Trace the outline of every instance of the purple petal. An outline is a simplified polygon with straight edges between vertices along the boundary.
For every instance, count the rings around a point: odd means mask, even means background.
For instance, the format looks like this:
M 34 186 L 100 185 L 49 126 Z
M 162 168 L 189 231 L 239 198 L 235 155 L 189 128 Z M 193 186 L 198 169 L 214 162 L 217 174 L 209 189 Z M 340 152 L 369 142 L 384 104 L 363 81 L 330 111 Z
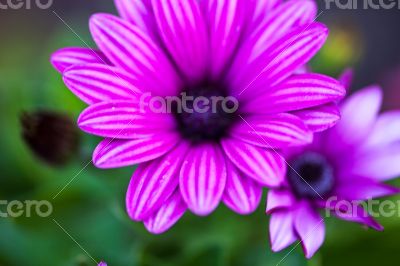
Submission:
M 103 140 L 96 148 L 93 155 L 93 162 L 97 168 L 118 168 L 138 164 L 152 160 L 162 156 L 172 149 L 179 141 L 180 137 L 175 134 L 161 134 L 147 138 L 131 140 L 107 139 Z
M 213 212 L 218 205 L 222 197 L 225 188 L 227 173 L 225 159 L 219 147 L 212 144 L 203 144 L 201 145 L 192 146 L 185 159 L 180 174 L 180 187 L 181 193 L 190 210 L 200 216 L 205 216 Z
M 332 127 L 336 125 L 340 118 L 340 112 L 338 106 L 332 103 L 312 108 L 302 110 L 293 112 L 293 114 L 300 118 L 312 132 L 321 132 Z
M 270 189 L 268 193 L 267 202 L 267 207 L 266 212 L 270 214 L 279 210 L 286 209 L 293 207 L 296 203 L 296 201 L 294 197 L 289 191 L 285 190 Z
M 204 77 L 208 60 L 208 38 L 205 20 L 202 15 L 198 2 L 195 0 L 153 0 L 152 3 L 158 26 L 160 35 L 166 47 L 179 68 L 183 74 L 192 81 L 196 81 Z
M 332 201 L 326 204 L 325 208 L 331 209 L 332 214 L 341 219 L 347 221 L 359 223 L 365 225 L 378 231 L 383 231 L 383 226 L 373 219 L 368 213 L 360 204 L 342 200 L 335 200 L 337 201 Z
M 352 146 L 356 146 L 365 141 L 371 130 L 375 122 L 382 100 L 382 90 L 378 87 L 372 86 L 354 94 L 345 101 L 341 107 L 342 120 L 333 128 L 330 134 L 332 139 L 336 142 L 342 142 L 341 147 Z
M 297 236 L 295 234 L 294 230 L 294 226 L 295 212 L 291 210 L 289 211 L 278 211 L 271 214 L 270 222 L 269 227 L 271 248 L 274 252 L 278 252 L 286 248 L 292 244 L 297 240 Z
M 103 137 L 123 139 L 133 139 L 147 137 L 159 133 L 175 129 L 175 121 L 172 115 L 163 113 L 153 113 L 142 110 L 138 103 L 136 103 L 129 101 L 114 101 L 95 104 L 89 107 L 82 112 L 78 120 L 78 124 L 81 129 L 87 133 Z
M 281 2 L 281 0 L 248 0 L 250 1 L 246 1 L 249 6 L 248 15 L 250 16 L 249 21 L 249 30 L 251 31 L 262 23 L 269 16 L 270 16 L 271 11 L 278 6 Z
M 211 56 L 211 72 L 213 77 L 218 77 L 226 66 L 229 60 L 235 51 L 244 26 L 245 18 L 245 1 L 239 0 L 232 0 L 228 1 L 224 0 L 205 0 L 201 2 L 204 6 L 204 14 L 207 18 L 210 30 Z
M 177 189 L 179 181 L 178 174 L 189 146 L 183 142 L 180 145 L 164 156 L 148 163 L 140 164 L 133 175 L 127 191 L 126 200 L 127 211 L 131 219 L 138 221 L 145 219 L 148 217 L 164 203 L 173 193 Z
M 97 64 L 109 64 L 108 59 L 104 55 L 104 54 L 98 51 L 88 48 L 68 47 L 70 48 L 64 48 L 57 51 L 53 53 L 50 60 L 56 70 L 62 73 L 68 68 L 75 65 L 96 63 Z
M 231 135 L 236 138 L 251 144 L 271 149 L 276 148 L 284 148 L 290 146 L 296 146 L 308 144 L 312 141 L 312 133 L 306 126 L 302 120 L 294 115 L 282 113 L 277 115 L 256 115 L 248 117 L 231 130 Z
M 128 22 L 111 15 L 103 14 L 96 14 L 90 20 L 90 29 L 94 39 L 99 48 L 104 52 L 114 65 L 119 67 L 135 76 L 139 76 L 148 80 L 152 80 L 154 85 L 152 87 L 158 88 L 157 93 L 163 95 L 174 95 L 180 86 L 180 82 L 175 70 L 164 52 L 149 36 L 136 26 Z
M 259 204 L 261 199 L 262 194 L 262 190 L 261 186 L 256 183 L 250 178 L 245 176 L 241 173 L 238 170 L 231 162 L 227 161 L 227 173 L 228 173 L 226 186 L 223 198 L 224 203 L 231 209 L 236 212 L 240 214 L 245 215 L 249 214 L 255 211 Z
M 174 194 L 165 201 L 161 207 L 157 210 L 150 216 L 144 220 L 144 225 L 148 231 L 154 234 L 161 234 L 165 232 L 171 228 L 183 215 L 186 211 L 187 207 L 180 193 L 179 189 L 177 189 Z
M 339 80 L 340 82 L 347 91 L 349 90 L 353 81 L 354 76 L 354 72 L 353 69 L 347 69 L 340 75 Z
M 313 23 L 307 26 L 297 28 L 284 36 L 268 49 L 254 59 L 254 53 L 259 51 L 248 52 L 248 56 L 236 60 L 236 66 L 231 71 L 228 80 L 233 88 L 233 93 L 238 97 L 248 99 L 255 96 L 269 88 L 278 84 L 291 75 L 299 68 L 304 65 L 317 53 L 324 43 L 327 37 L 328 31 L 324 25 L 319 23 Z
M 261 113 L 270 113 L 270 114 L 290 111 L 294 111 L 326 104 L 341 99 L 345 96 L 346 92 L 342 85 L 336 80 L 327 76 L 316 74 L 298 74 L 287 79 L 278 85 L 268 89 L 260 96 L 246 103 L 244 107 L 244 112 Z
M 387 145 L 391 145 L 395 143 L 400 143 L 400 111 L 392 111 L 381 114 L 376 121 L 364 145 L 367 148 L 373 148 L 382 147 Z
M 136 102 L 143 93 L 139 87 L 134 77 L 118 68 L 111 66 L 96 64 L 87 64 L 85 65 L 75 65 L 64 72 L 63 78 L 66 85 L 75 95 L 88 104 L 93 104 L 101 102 L 116 100 L 131 100 L 135 98 Z
M 265 16 L 263 21 L 256 25 L 250 37 L 242 47 L 242 52 L 246 49 L 251 49 L 253 58 L 256 57 L 271 46 L 277 40 L 287 33 L 294 29 L 294 28 L 312 23 L 315 19 L 317 8 L 315 1 L 305 0 L 291 0 L 282 4 L 273 10 L 270 10 L 269 14 Z
M 359 155 L 355 160 L 354 164 L 351 165 L 348 173 L 359 176 L 368 177 L 377 180 L 382 181 L 386 181 L 398 177 L 400 174 L 400 143 L 397 143 L 390 146 L 384 146 L 380 148 L 370 149 L 365 152 L 365 154 Z
M 155 20 L 151 6 L 151 0 L 115 0 L 115 4 L 119 13 L 121 17 L 137 26 L 145 32 L 149 34 L 154 34 L 156 29 Z
M 337 186 L 335 191 L 335 195 L 337 195 L 341 198 L 345 198 L 347 200 L 351 200 L 355 201 L 360 200 L 366 200 L 393 195 L 399 193 L 400 189 L 379 182 L 371 179 L 365 178 L 349 178 L 341 181 Z
M 310 259 L 321 246 L 323 244 L 325 236 L 325 228 L 323 220 L 318 213 L 314 210 L 307 204 L 303 204 L 297 211 L 295 222 L 295 229 L 300 239 L 306 258 Z
M 223 139 L 222 144 L 223 148 L 227 156 L 239 170 L 241 170 L 245 175 L 250 177 L 261 184 L 271 187 L 276 187 L 281 185 L 286 173 L 286 165 L 282 156 L 272 150 L 260 148 L 243 142 L 239 140 L 231 139 Z

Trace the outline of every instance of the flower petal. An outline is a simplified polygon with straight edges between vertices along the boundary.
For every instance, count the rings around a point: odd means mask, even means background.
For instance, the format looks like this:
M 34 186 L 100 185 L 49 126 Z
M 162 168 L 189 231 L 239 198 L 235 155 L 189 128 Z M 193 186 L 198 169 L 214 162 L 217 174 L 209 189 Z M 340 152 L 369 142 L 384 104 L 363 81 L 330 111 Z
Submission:
M 151 136 L 157 133 L 164 132 L 175 128 L 175 121 L 172 115 L 163 113 L 154 113 L 142 110 L 138 103 L 135 103 L 131 101 L 116 101 L 112 102 L 106 102 L 95 104 L 89 107 L 82 112 L 78 120 L 78 124 L 81 129 L 87 133 L 103 137 L 123 139 L 133 139 Z
M 144 220 L 144 225 L 148 231 L 154 234 L 161 234 L 165 232 L 171 228 L 183 215 L 186 211 L 187 207 L 180 193 L 179 189 L 177 189 L 172 196 L 165 201 L 161 207 L 157 210 L 150 216 Z
M 348 91 L 350 88 L 354 78 L 354 73 L 353 69 L 349 68 L 342 72 L 342 73 L 339 78 L 340 83 L 342 84 L 344 88 Z
M 145 219 L 151 215 L 155 211 L 172 195 L 177 188 L 179 183 L 178 173 L 182 165 L 183 160 L 189 147 L 187 143 L 183 142 L 167 154 L 160 158 L 144 164 L 140 164 L 133 175 L 129 185 L 126 197 L 126 204 L 128 213 L 132 220 L 139 221 Z
M 267 49 L 285 34 L 297 27 L 312 23 L 315 19 L 317 10 L 317 6 L 314 1 L 306 0 L 290 0 L 269 11 L 269 14 L 264 16 L 263 20 L 259 24 L 255 25 L 250 36 L 244 45 L 242 49 L 250 49 L 254 52 L 253 57 L 255 57 Z
M 390 146 L 384 146 L 380 148 L 372 149 L 368 150 L 365 154 L 359 155 L 358 156 L 347 172 L 353 175 L 371 178 L 380 181 L 386 181 L 398 177 L 400 174 L 400 143 L 397 143 Z
M 371 86 L 356 93 L 345 100 L 341 107 L 342 120 L 333 128 L 330 134 L 332 139 L 335 139 L 335 142 L 340 142 L 344 144 L 339 146 L 341 147 L 356 146 L 365 141 L 371 130 L 374 124 L 380 108 L 382 100 L 382 92 L 380 88 L 375 86 Z
M 294 115 L 283 113 L 276 115 L 256 115 L 247 117 L 240 123 L 231 130 L 231 135 L 236 138 L 253 145 L 264 147 L 269 149 L 278 148 L 285 148 L 289 146 L 296 146 L 308 144 L 312 141 L 312 133 L 306 126 L 302 120 Z
M 210 39 L 211 47 L 210 51 L 211 55 L 211 72 L 213 77 L 219 77 L 224 69 L 227 65 L 229 60 L 235 51 L 244 26 L 245 18 L 245 10 L 246 2 L 242 0 L 232 0 L 228 1 L 224 0 L 205 0 L 200 3 L 204 4 L 204 14 L 208 21 L 210 33 Z
M 266 212 L 270 214 L 278 210 L 291 208 L 295 205 L 296 201 L 292 194 L 288 191 L 286 190 L 282 190 L 272 189 L 268 191 L 267 203 L 267 207 Z
M 151 0 L 115 0 L 115 4 L 119 13 L 121 17 L 137 26 L 145 32 L 149 34 L 154 34 L 156 28 L 155 24 L 155 20 L 151 6 Z
M 293 112 L 292 113 L 301 119 L 310 130 L 314 132 L 321 132 L 334 126 L 335 126 L 340 119 L 340 113 L 339 108 L 336 104 L 330 103 L 332 104 L 328 104 L 312 108 L 302 110 Z
M 106 55 L 114 65 L 121 68 L 131 74 L 142 78 L 146 78 L 148 82 L 153 81 L 151 88 L 156 89 L 159 95 L 174 95 L 180 87 L 180 82 L 174 68 L 162 49 L 145 33 L 138 27 L 128 22 L 111 15 L 105 14 L 96 14 L 91 17 L 90 22 L 90 30 L 97 45 Z
M 269 114 L 300 110 L 325 104 L 342 99 L 345 95 L 346 91 L 342 85 L 336 80 L 324 75 L 309 73 L 311 74 L 302 74 L 294 75 L 278 85 L 268 89 L 263 94 L 248 102 L 243 106 L 243 112 L 262 113 L 269 113 Z
M 75 65 L 95 63 L 100 64 L 109 64 L 108 60 L 102 52 L 88 48 L 68 47 L 70 48 L 63 48 L 53 53 L 50 60 L 55 69 L 61 73 L 62 73 L 68 68 Z
M 251 8 L 252 9 L 248 11 L 250 18 L 249 25 L 250 23 L 249 30 L 250 30 L 260 25 L 270 14 L 272 10 L 278 6 L 279 6 L 282 1 L 280 0 L 248 0 L 250 1 L 246 1 Z
M 200 216 L 206 216 L 215 210 L 221 199 L 225 188 L 227 173 L 225 159 L 218 146 L 211 144 L 199 144 L 201 145 L 192 146 L 185 159 L 180 174 L 180 187 L 181 193 L 190 210 Z
M 180 138 L 177 134 L 168 134 L 167 133 L 146 138 L 133 140 L 107 139 L 103 140 L 96 148 L 93 155 L 93 162 L 96 167 L 101 168 L 118 168 L 137 164 L 152 160 L 161 157 L 169 151 L 179 142 Z
M 193 82 L 204 77 L 208 61 L 208 38 L 205 20 L 202 15 L 198 2 L 195 0 L 153 0 L 152 3 L 160 35 L 166 47 L 182 73 Z
M 274 187 L 280 186 L 286 173 L 286 165 L 282 156 L 272 150 L 264 149 L 233 139 L 223 139 L 222 144 L 223 148 L 228 158 L 232 161 L 234 165 L 246 175 L 263 185 Z
M 332 200 L 326 203 L 325 208 L 330 209 L 332 214 L 341 219 L 347 221 L 359 223 L 365 225 L 378 231 L 383 231 L 383 226 L 378 223 L 374 218 L 370 216 L 366 210 L 358 203 L 350 202 L 346 200 L 338 200 L 332 201 Z
M 363 145 L 366 148 L 373 148 L 382 147 L 387 145 L 391 145 L 396 143 L 400 143 L 400 111 L 392 111 L 381 114 L 376 121 L 366 141 Z
M 262 193 L 262 189 L 260 185 L 256 183 L 251 178 L 247 177 L 240 173 L 236 167 L 228 160 L 227 163 L 227 173 L 228 173 L 226 186 L 223 198 L 224 203 L 231 209 L 236 212 L 240 214 L 245 215 L 249 214 L 255 211 L 259 204 L 261 199 Z
M 140 86 L 134 77 L 116 67 L 106 65 L 94 64 L 88 64 L 84 65 L 76 65 L 71 67 L 63 73 L 63 78 L 66 85 L 75 95 L 88 104 L 93 104 L 101 102 L 116 100 L 125 100 L 134 99 L 137 101 L 142 94 Z
M 302 205 L 297 211 L 296 217 L 294 222 L 296 231 L 301 240 L 301 242 L 306 258 L 310 259 L 321 246 L 323 243 L 325 236 L 325 228 L 323 220 L 317 212 L 310 207 L 308 203 Z
M 294 73 L 298 69 L 305 64 L 317 53 L 324 43 L 328 34 L 328 30 L 323 24 L 317 23 L 313 23 L 307 26 L 299 27 L 288 33 L 268 49 L 265 50 L 262 54 L 258 55 L 259 51 L 248 51 L 247 56 L 239 57 L 236 61 L 236 67 L 233 67 L 227 80 L 231 84 L 234 96 L 244 99 L 248 99 L 257 95 L 269 88 L 275 86 Z
M 335 191 L 335 195 L 337 195 L 341 198 L 352 201 L 363 200 L 369 200 L 375 198 L 383 197 L 392 195 L 400 193 L 400 189 L 381 183 L 377 181 L 366 178 L 349 178 L 343 180 L 337 186 Z
M 270 222 L 269 227 L 271 248 L 274 252 L 278 252 L 286 248 L 292 244 L 297 240 L 294 230 L 294 226 L 295 212 L 291 210 L 289 211 L 278 211 L 271 214 Z

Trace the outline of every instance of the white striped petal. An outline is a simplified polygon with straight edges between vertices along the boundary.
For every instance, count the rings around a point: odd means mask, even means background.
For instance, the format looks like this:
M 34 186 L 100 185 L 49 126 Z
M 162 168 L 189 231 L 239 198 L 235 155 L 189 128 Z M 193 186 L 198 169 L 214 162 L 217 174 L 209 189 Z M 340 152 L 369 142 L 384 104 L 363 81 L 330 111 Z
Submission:
M 133 165 L 152 160 L 162 156 L 172 149 L 180 140 L 180 136 L 172 133 L 168 134 L 159 134 L 151 137 L 133 140 L 107 139 L 104 140 L 98 145 L 93 154 L 93 162 L 96 167 L 101 168 L 115 168 Z
M 174 194 L 163 203 L 163 205 L 150 216 L 144 220 L 144 225 L 148 231 L 154 234 L 161 234 L 165 232 L 171 228 L 183 215 L 186 211 L 187 207 L 180 193 L 179 189 L 177 189 Z
M 227 173 L 225 159 L 219 147 L 211 143 L 209 144 L 201 144 L 192 146 L 185 159 L 180 174 L 180 188 L 182 195 L 190 210 L 196 214 L 202 216 L 210 214 L 218 205 L 222 197 L 226 182 Z
M 206 23 L 197 0 L 152 0 L 152 4 L 154 11 L 160 35 L 165 46 L 166 47 L 182 73 L 191 81 L 194 82 L 204 78 L 209 60 L 208 45 L 208 37 Z
M 230 133 L 233 137 L 253 145 L 264 147 L 269 149 L 284 148 L 291 146 L 297 146 L 311 143 L 313 137 L 312 133 L 307 127 L 302 120 L 294 115 L 286 113 L 282 113 L 277 115 L 259 115 L 249 116 L 245 118 L 232 129 Z
M 147 137 L 159 133 L 175 129 L 175 121 L 172 115 L 163 113 L 153 113 L 149 111 L 142 110 L 138 103 L 136 103 L 129 101 L 116 101 L 112 102 L 104 102 L 92 105 L 82 112 L 78 120 L 79 127 L 85 132 L 103 137 L 122 139 L 133 139 Z
M 286 172 L 286 165 L 282 156 L 275 151 L 254 146 L 235 139 L 226 139 L 221 142 L 226 155 L 232 161 L 235 166 L 248 176 L 252 178 L 260 184 L 271 187 L 276 187 L 281 185 L 284 179 Z
M 148 218 L 172 195 L 177 188 L 179 183 L 179 170 L 180 170 L 188 148 L 188 144 L 183 141 L 180 145 L 164 156 L 148 163 L 140 164 L 139 166 L 133 175 L 127 191 L 126 200 L 127 211 L 132 220 L 139 221 Z
M 92 104 L 115 100 L 133 100 L 138 101 L 143 92 L 139 87 L 140 85 L 133 76 L 118 68 L 111 66 L 96 64 L 87 64 L 85 65 L 77 65 L 70 68 L 64 72 L 63 79 L 66 85 L 75 95 L 88 104 Z
M 231 209 L 236 212 L 243 215 L 249 214 L 255 211 L 259 204 L 261 199 L 262 193 L 262 189 L 260 185 L 256 183 L 253 179 L 246 176 L 239 172 L 237 168 L 227 159 L 227 173 L 228 173 L 226 186 L 223 198 L 223 202 Z
M 50 60 L 53 65 L 55 69 L 62 73 L 71 66 L 83 64 L 90 64 L 94 63 L 101 64 L 109 64 L 108 60 L 102 52 L 89 48 L 71 47 L 63 48 L 53 53 Z
M 90 28 L 94 39 L 99 48 L 102 50 L 113 64 L 134 75 L 149 80 L 153 81 L 152 89 L 156 89 L 159 95 L 174 95 L 180 87 L 180 82 L 175 70 L 164 52 L 149 36 L 136 26 L 128 22 L 111 15 L 101 14 L 93 15 L 90 21 Z

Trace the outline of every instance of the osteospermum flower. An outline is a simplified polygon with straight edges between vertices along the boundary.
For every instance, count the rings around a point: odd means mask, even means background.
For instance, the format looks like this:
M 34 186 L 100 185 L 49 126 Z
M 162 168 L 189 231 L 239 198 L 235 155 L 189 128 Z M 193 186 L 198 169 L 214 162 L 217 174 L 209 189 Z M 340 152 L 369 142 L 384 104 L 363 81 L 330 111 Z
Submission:
M 274 150 L 290 146 L 303 145 L 312 141 L 312 133 L 332 126 L 340 118 L 335 102 L 345 95 L 345 91 L 338 81 L 323 75 L 298 71 L 319 51 L 327 36 L 327 27 L 315 21 L 316 5 L 310 0 L 293 0 L 282 4 L 274 0 L 147 0 L 139 1 L 115 0 L 122 18 L 106 14 L 96 14 L 90 20 L 90 30 L 100 51 L 83 48 L 67 48 L 54 53 L 52 63 L 62 74 L 67 87 L 90 106 L 80 115 L 78 123 L 81 129 L 88 133 L 107 138 L 94 150 L 93 161 L 98 168 L 111 168 L 140 164 L 129 185 L 126 200 L 128 213 L 133 220 L 143 221 L 148 230 L 154 233 L 164 232 L 176 222 L 188 208 L 197 215 L 208 215 L 216 208 L 221 200 L 230 208 L 241 214 L 247 214 L 255 210 L 259 203 L 263 186 L 277 186 L 283 180 L 286 169 L 284 161 Z M 172 109 L 170 113 L 160 113 L 140 106 L 141 99 L 149 93 L 154 97 L 179 96 L 182 92 L 191 97 L 217 97 L 238 99 L 240 108 L 233 112 L 226 112 L 220 102 L 212 111 L 194 113 Z
M 335 127 L 322 133 L 315 135 L 313 143 L 302 148 L 293 149 L 288 151 L 288 162 L 291 166 L 287 173 L 286 180 L 280 188 L 273 189 L 268 193 L 267 212 L 271 214 L 270 225 L 270 239 L 273 251 L 280 251 L 300 239 L 306 258 L 311 258 L 323 243 L 325 234 L 324 222 L 319 213 L 323 208 L 328 213 L 347 221 L 357 222 L 377 230 L 384 229 L 363 207 L 362 201 L 398 193 L 399 189 L 387 185 L 383 182 L 400 175 L 400 137 L 398 133 L 400 128 L 400 111 L 389 112 L 378 115 L 382 99 L 382 93 L 380 87 L 372 86 L 357 92 L 341 104 L 342 119 Z

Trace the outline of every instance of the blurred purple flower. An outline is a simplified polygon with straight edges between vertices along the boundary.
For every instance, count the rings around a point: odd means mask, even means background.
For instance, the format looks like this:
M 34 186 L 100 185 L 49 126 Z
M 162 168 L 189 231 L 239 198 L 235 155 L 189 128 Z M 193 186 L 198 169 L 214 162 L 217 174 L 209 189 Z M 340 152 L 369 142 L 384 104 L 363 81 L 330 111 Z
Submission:
M 319 50 L 327 38 L 327 27 L 315 22 L 316 4 L 308 0 L 291 0 L 282 4 L 277 0 L 147 0 L 139 1 L 115 0 L 122 19 L 108 14 L 95 14 L 90 21 L 90 29 L 100 51 L 83 48 L 65 48 L 52 55 L 52 64 L 62 73 L 67 88 L 91 106 L 81 113 L 78 123 L 83 131 L 106 138 L 96 149 L 93 156 L 94 165 L 101 168 L 112 168 L 140 164 L 133 176 L 127 192 L 126 202 L 129 215 L 134 221 L 143 221 L 147 229 L 154 233 L 162 233 L 172 226 L 188 208 L 197 215 L 208 215 L 216 208 L 221 200 L 230 208 L 241 214 L 248 214 L 256 209 L 260 201 L 263 186 L 275 187 L 283 181 L 286 169 L 284 161 L 274 150 L 282 148 L 310 143 L 314 132 L 324 130 L 334 125 L 340 116 L 335 102 L 344 96 L 345 90 L 337 80 L 319 74 L 298 72 Z M 185 91 L 189 96 L 212 96 L 235 97 L 241 105 L 237 112 L 227 113 L 218 105 L 216 111 L 203 113 L 157 113 L 139 108 L 141 96 L 148 92 L 161 97 L 176 96 Z
M 270 190 L 268 194 L 267 207 L 267 213 L 271 214 L 270 225 L 270 240 L 273 251 L 278 252 L 300 239 L 306 258 L 311 258 L 323 243 L 325 234 L 325 225 L 318 211 L 324 208 L 327 213 L 332 214 L 343 220 L 357 222 L 377 230 L 383 230 L 382 226 L 374 220 L 361 205 L 362 201 L 399 193 L 398 189 L 382 183 L 400 175 L 400 111 L 392 111 L 378 115 L 382 100 L 382 92 L 379 87 L 371 86 L 356 93 L 341 104 L 342 119 L 335 127 L 322 133 L 315 135 L 313 143 L 304 147 L 291 149 L 287 153 L 288 162 L 291 166 L 286 175 L 286 181 L 282 187 Z M 350 78 L 345 78 L 347 85 Z M 346 77 L 350 77 L 350 72 L 347 73 Z
M 100 266 L 107 266 L 107 263 L 103 262 L 101 262 L 97 265 Z

